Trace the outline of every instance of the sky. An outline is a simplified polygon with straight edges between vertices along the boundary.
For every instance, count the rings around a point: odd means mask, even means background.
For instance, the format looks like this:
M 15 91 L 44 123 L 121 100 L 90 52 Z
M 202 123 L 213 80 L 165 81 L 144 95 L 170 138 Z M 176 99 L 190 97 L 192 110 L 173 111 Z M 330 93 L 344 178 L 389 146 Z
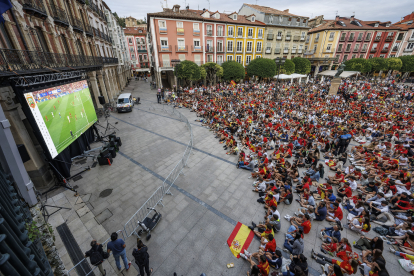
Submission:
M 171 0 L 157 0 L 149 1 L 140 0 L 136 1 L 116 0 L 104 0 L 112 11 L 117 13 L 120 17 L 131 16 L 138 19 L 144 19 L 147 13 L 160 12 L 167 4 L 170 9 L 175 4 L 180 5 L 183 9 L 187 4 L 192 9 L 201 9 L 205 8 L 213 11 L 226 12 L 231 12 L 238 11 L 243 3 L 257 4 L 274 8 L 280 10 L 289 9 L 290 13 L 311 18 L 323 14 L 325 19 L 334 19 L 336 14 L 341 16 L 348 17 L 354 14 L 357 19 L 368 21 L 376 20 L 383 21 L 390 21 L 394 23 L 414 11 L 413 0 L 341 0 L 310 0 L 282 1 L 261 0 L 244 2 L 242 1 L 228 0 L 224 2 L 217 0 L 179 0 L 175 1 Z

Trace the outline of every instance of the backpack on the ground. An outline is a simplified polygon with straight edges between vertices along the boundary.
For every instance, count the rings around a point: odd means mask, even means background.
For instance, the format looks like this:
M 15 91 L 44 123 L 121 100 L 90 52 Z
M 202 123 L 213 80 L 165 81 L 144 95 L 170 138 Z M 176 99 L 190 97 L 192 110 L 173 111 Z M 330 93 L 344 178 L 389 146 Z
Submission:
M 97 250 L 92 250 L 90 254 L 90 261 L 92 265 L 96 266 L 100 265 L 103 261 L 104 259 L 101 253 Z

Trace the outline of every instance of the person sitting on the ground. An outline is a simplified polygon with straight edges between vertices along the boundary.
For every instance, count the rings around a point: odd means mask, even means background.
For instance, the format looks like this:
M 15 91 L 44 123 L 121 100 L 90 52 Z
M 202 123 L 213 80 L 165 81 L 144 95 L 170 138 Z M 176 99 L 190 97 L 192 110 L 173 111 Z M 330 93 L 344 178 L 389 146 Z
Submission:
M 344 198 L 342 197 L 346 197 L 345 196 L 349 198 L 352 197 L 352 191 L 350 187 L 349 188 L 349 183 L 347 182 L 342 183 L 344 184 L 343 187 L 339 188 L 337 192 L 337 194 L 338 196 Z
M 303 253 L 304 247 L 304 243 L 301 236 L 301 231 L 298 231 L 294 237 L 294 239 L 292 240 L 286 239 L 284 245 L 285 249 L 284 250 L 285 252 L 289 252 L 294 255 L 298 255 Z
M 301 194 L 301 199 L 296 199 L 302 207 L 307 208 L 310 206 L 314 207 L 315 205 L 315 200 L 313 196 L 314 192 L 312 191 L 308 192 L 310 191 L 305 190 L 304 194 L 302 196 Z
M 252 226 L 248 226 L 252 231 L 256 231 L 253 229 L 258 228 L 260 233 L 260 231 L 259 229 L 265 229 L 266 227 L 266 225 L 271 225 L 276 232 L 279 232 L 280 230 L 281 225 L 279 217 L 275 212 L 272 216 L 266 216 L 266 222 L 265 220 L 264 224 L 260 224 L 256 225 L 252 220 Z
M 326 218 L 327 221 L 332 222 L 341 222 L 341 221 L 343 218 L 343 214 L 342 210 L 337 202 L 334 202 L 333 204 L 333 208 L 332 210 L 329 206 L 328 209 L 328 215 Z
M 336 225 L 334 226 L 329 228 L 325 228 L 321 230 L 320 236 L 322 240 L 327 242 L 331 242 L 331 237 L 335 237 L 339 242 L 341 239 L 341 232 L 339 232 L 343 229 L 338 225 Z
M 344 181 L 344 176 L 339 170 L 335 175 L 330 177 L 329 175 L 328 178 L 328 183 L 332 185 L 337 185 Z
M 327 213 L 326 203 L 323 201 L 322 201 L 318 203 L 315 212 L 315 220 L 318 221 L 324 221 L 326 219 Z
M 343 273 L 350 274 L 348 275 L 354 274 L 357 272 L 358 268 L 358 263 L 359 262 L 354 259 L 350 259 L 349 261 L 345 261 L 341 262 L 335 259 L 330 258 L 325 256 L 321 254 L 315 253 L 312 248 L 311 257 L 316 260 L 316 262 L 321 264 L 324 265 L 328 263 L 337 264 L 339 265 Z
M 288 232 L 286 236 L 289 239 L 293 239 L 292 233 L 296 232 L 299 230 L 301 230 L 304 234 L 308 234 L 310 232 L 311 228 L 312 224 L 311 226 L 310 216 L 307 214 L 306 214 L 302 217 L 304 218 L 294 217 L 289 217 L 290 223 L 291 221 L 291 226 L 289 227 Z

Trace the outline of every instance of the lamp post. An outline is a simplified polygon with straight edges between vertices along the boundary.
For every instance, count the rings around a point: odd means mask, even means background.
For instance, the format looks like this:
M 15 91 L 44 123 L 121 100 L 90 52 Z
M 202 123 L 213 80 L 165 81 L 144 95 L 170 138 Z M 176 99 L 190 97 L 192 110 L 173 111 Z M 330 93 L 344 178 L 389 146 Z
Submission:
M 171 63 L 174 69 L 177 65 L 179 65 L 181 61 L 178 59 L 173 59 L 172 58 Z M 178 92 L 177 78 L 175 72 L 175 70 L 173 71 L 174 75 L 174 82 L 177 90 Z
M 286 60 L 286 58 L 282 57 L 284 58 L 279 58 L 278 56 L 275 60 L 275 63 L 278 69 L 277 73 L 278 75 L 277 80 L 277 84 L 278 90 L 279 92 L 279 76 L 280 68 L 283 64 L 284 66 L 284 64 Z

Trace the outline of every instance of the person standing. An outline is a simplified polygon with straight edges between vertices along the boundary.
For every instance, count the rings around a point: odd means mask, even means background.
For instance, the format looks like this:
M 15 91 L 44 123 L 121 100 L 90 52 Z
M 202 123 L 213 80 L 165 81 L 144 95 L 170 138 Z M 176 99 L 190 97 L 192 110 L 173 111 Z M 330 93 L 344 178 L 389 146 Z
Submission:
M 132 254 L 135 260 L 135 263 L 139 266 L 140 276 L 144 276 L 144 268 L 147 275 L 148 276 L 150 276 L 153 270 L 153 268 L 149 269 L 149 257 L 148 250 L 147 246 L 143 244 L 142 240 L 137 241 L 137 248 L 133 250 Z
M 161 93 L 159 90 L 157 93 L 157 101 L 160 105 L 161 101 Z
M 107 248 L 107 252 L 109 253 L 112 251 L 118 270 L 121 270 L 121 266 L 119 258 L 121 257 L 123 261 L 126 271 L 128 271 L 130 267 L 131 263 L 132 262 L 128 262 L 126 255 L 126 251 L 125 249 L 126 245 L 124 241 L 122 239 L 118 239 L 118 234 L 114 231 L 111 235 L 111 241 L 108 243 Z
M 89 251 L 85 252 L 85 258 L 90 258 L 90 263 L 95 266 L 97 266 L 103 276 L 107 275 L 106 274 L 106 270 L 104 269 L 103 268 L 102 264 L 105 258 L 105 254 L 104 253 L 102 244 L 98 244 L 96 240 L 92 240 L 90 244 L 91 245 L 91 249 Z
M 164 88 L 161 88 L 161 95 L 162 101 L 164 101 L 165 93 Z

